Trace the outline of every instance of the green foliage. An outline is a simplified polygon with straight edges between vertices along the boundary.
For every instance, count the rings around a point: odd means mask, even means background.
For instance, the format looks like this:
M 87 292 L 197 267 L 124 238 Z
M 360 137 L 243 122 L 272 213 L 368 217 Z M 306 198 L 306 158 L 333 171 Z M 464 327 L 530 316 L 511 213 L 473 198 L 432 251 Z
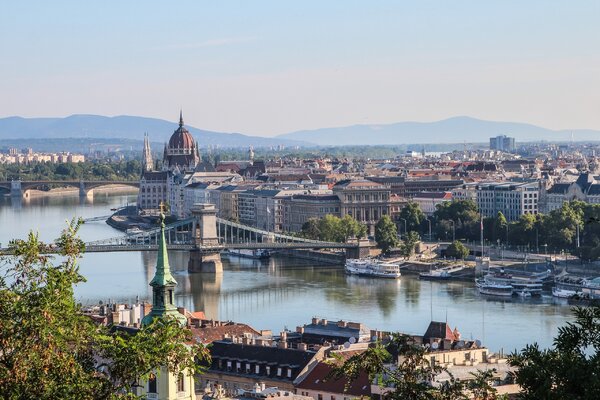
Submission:
M 28 398 L 45 399 L 117 399 L 132 398 L 135 386 L 153 370 L 165 366 L 175 373 L 181 371 L 202 372 L 194 359 L 206 359 L 208 354 L 205 347 L 197 344 L 187 345 L 191 338 L 190 331 L 180 327 L 172 321 L 158 321 L 135 334 L 111 333 L 106 327 L 98 326 L 82 312 L 73 295 L 73 286 L 86 280 L 79 272 L 78 261 L 85 247 L 77 234 L 81 222 L 73 220 L 53 245 L 40 242 L 36 234 L 30 233 L 26 240 L 14 240 L 10 242 L 11 255 L 7 255 L 1 268 L 0 281 L 0 390 L 1 398 L 14 399 Z M 60 251 L 60 264 L 54 265 L 51 257 L 44 254 L 51 249 Z M 111 360 L 104 365 L 101 360 Z
M 464 244 L 459 241 L 455 241 L 450 244 L 446 250 L 446 256 L 458 259 L 462 259 L 466 258 L 469 254 L 469 250 Z
M 117 161 L 115 162 L 99 161 L 76 163 L 62 163 L 40 162 L 28 164 L 0 164 L 0 178 L 8 180 L 57 180 L 138 180 L 142 169 L 140 160 Z
M 355 355 L 344 361 L 339 355 L 329 364 L 333 366 L 331 374 L 328 379 L 338 379 L 345 378 L 348 382 L 346 388 L 363 373 L 367 374 L 371 380 L 388 389 L 383 398 L 387 399 L 410 400 L 464 400 L 469 399 L 466 390 L 474 394 L 482 394 L 488 397 L 476 397 L 488 400 L 494 400 L 498 398 L 494 390 L 489 383 L 491 377 L 487 374 L 475 374 L 473 382 L 469 382 L 468 386 L 458 380 L 453 378 L 447 369 L 438 364 L 432 364 L 427 356 L 426 348 L 415 343 L 410 336 L 399 334 L 393 334 L 389 343 L 385 345 L 380 342 L 373 344 L 364 352 Z M 431 384 L 437 375 L 446 372 L 452 377 L 449 381 L 437 387 Z M 398 353 L 398 359 L 394 360 L 390 354 Z
M 527 346 L 518 353 L 513 353 L 509 358 L 509 364 L 518 369 L 514 372 L 515 381 L 523 388 L 519 398 L 526 400 L 542 399 L 553 400 L 565 399 L 578 400 L 600 399 L 600 306 L 596 304 L 587 308 L 574 308 L 575 321 L 560 328 L 553 347 L 549 349 L 540 349 L 536 343 Z
M 418 233 L 413 230 L 403 237 L 403 240 L 400 245 L 401 253 L 403 256 L 408 257 L 412 256 L 414 254 L 416 245 L 420 241 L 420 237 Z
M 375 227 L 375 239 L 378 245 L 381 249 L 383 253 L 389 253 L 390 249 L 398 246 L 399 241 L 398 239 L 397 228 L 393 221 L 388 215 L 384 215 L 378 222 Z
M 347 215 L 342 218 L 337 217 L 329 214 L 320 219 L 312 218 L 303 224 L 300 236 L 311 239 L 333 242 L 344 242 L 353 237 L 360 238 L 365 237 L 367 231 L 366 226 L 360 223 L 350 216 Z
M 413 202 L 409 202 L 400 212 L 398 218 L 406 220 L 406 226 L 407 232 L 415 231 L 419 232 L 423 223 L 425 216 L 418 204 Z M 404 225 L 404 220 L 400 222 Z
M 479 238 L 480 232 L 480 220 L 479 211 L 476 203 L 471 200 L 454 200 L 450 202 L 445 202 L 437 205 L 434 214 L 434 218 L 437 222 L 436 230 L 439 237 L 449 238 L 452 232 L 452 220 L 454 224 L 456 238 L 475 240 Z

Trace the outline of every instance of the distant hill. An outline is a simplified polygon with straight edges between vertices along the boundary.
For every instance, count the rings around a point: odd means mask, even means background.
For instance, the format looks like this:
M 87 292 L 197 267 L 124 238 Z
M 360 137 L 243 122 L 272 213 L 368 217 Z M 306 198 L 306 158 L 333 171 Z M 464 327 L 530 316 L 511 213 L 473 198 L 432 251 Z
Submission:
M 65 138 L 116 138 L 142 141 L 145 132 L 149 134 L 151 142 L 166 142 L 177 127 L 177 122 L 168 121 L 159 119 L 133 116 L 122 116 L 110 117 L 95 115 L 73 115 L 65 118 L 33 118 L 9 117 L 0 119 L 0 140 L 13 139 L 42 139 Z M 186 127 L 199 143 L 202 148 L 208 145 L 219 145 L 224 147 L 271 146 L 284 145 L 288 146 L 305 144 L 291 139 L 279 138 L 269 138 L 250 136 L 237 133 L 225 133 L 202 130 L 186 125 Z
M 403 122 L 390 124 L 362 125 L 299 131 L 281 135 L 277 138 L 304 141 L 322 145 L 379 145 L 437 143 L 488 142 L 490 137 L 501 135 L 515 137 L 517 141 L 569 141 L 572 133 L 575 141 L 590 140 L 600 140 L 600 131 L 577 129 L 556 131 L 529 124 L 521 123 L 488 121 L 462 116 L 434 122 Z

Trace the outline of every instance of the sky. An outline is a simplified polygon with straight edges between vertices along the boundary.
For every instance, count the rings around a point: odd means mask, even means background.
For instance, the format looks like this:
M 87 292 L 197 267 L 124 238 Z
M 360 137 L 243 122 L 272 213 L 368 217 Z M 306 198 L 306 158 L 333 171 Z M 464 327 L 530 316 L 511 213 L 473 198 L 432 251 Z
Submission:
M 321 1 L 150 1 L 21 1 L 0 0 L 0 116 L 51 117 L 75 114 L 138 115 L 176 121 L 182 107 L 186 124 L 209 130 L 270 136 L 298 130 L 359 124 L 378 124 L 405 121 L 432 121 L 463 115 L 491 120 L 527 122 L 553 129 L 600 128 L 600 1 L 507 0 Z

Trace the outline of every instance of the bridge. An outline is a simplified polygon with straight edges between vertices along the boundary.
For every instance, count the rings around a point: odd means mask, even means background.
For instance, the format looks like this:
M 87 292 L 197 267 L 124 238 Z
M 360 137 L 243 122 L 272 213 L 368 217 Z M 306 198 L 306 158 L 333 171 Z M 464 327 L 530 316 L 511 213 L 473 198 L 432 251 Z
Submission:
M 369 247 L 368 241 L 360 240 L 352 240 L 344 243 L 321 241 L 294 236 L 271 232 L 216 217 L 217 210 L 213 204 L 196 204 L 192 209 L 192 217 L 175 222 L 164 227 L 165 240 L 169 250 L 190 251 L 190 258 L 188 266 L 188 272 L 222 272 L 220 253 L 225 250 L 236 249 L 245 249 L 249 250 L 260 249 L 272 250 L 283 249 L 334 249 L 345 251 L 348 258 L 359 258 L 368 255 Z M 150 230 L 140 231 L 105 239 L 87 242 L 85 246 L 85 253 L 109 252 L 156 251 L 162 236 L 161 227 L 157 227 Z
M 134 187 L 139 187 L 139 182 L 135 181 L 93 181 L 79 180 L 75 181 L 69 180 L 55 180 L 29 181 L 14 180 L 10 181 L 0 181 L 0 189 L 10 193 L 12 197 L 29 197 L 29 191 L 35 189 L 42 190 L 52 186 L 65 187 L 72 187 L 79 188 L 79 195 L 82 197 L 88 197 L 92 195 L 95 188 L 111 185 L 122 185 Z

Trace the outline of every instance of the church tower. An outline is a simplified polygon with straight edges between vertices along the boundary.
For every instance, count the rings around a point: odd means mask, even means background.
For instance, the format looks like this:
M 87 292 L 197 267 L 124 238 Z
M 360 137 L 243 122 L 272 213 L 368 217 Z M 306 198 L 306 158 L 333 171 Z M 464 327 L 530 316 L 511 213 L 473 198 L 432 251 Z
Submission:
M 175 319 L 183 326 L 187 325 L 187 320 L 185 316 L 178 312 L 177 308 L 174 303 L 175 288 L 177 283 L 171 272 L 168 258 L 167 247 L 164 233 L 165 223 L 164 224 L 165 217 L 162 204 L 161 205 L 160 221 L 161 225 L 160 238 L 155 275 L 150 283 L 153 293 L 152 309 L 150 313 L 143 318 L 141 322 L 142 326 L 146 326 L 151 323 L 154 318 L 166 317 Z
M 144 145 L 142 157 L 143 167 L 143 172 L 149 172 L 153 171 L 154 167 L 154 163 L 153 161 L 152 154 L 150 146 L 148 134 L 146 132 L 144 135 Z
M 161 202 L 160 224 L 161 224 L 159 245 L 155 275 L 150 283 L 153 293 L 153 303 L 151 312 L 141 320 L 142 329 L 147 326 L 156 318 L 174 318 L 182 327 L 188 323 L 185 316 L 179 313 L 174 303 L 174 293 L 177 283 L 170 270 L 164 230 L 165 226 L 164 206 Z M 192 371 L 186 370 L 176 374 L 169 370 L 164 366 L 149 374 L 148 379 L 140 382 L 136 394 L 142 398 L 161 400 L 192 400 L 196 399 L 195 392 L 194 376 Z

